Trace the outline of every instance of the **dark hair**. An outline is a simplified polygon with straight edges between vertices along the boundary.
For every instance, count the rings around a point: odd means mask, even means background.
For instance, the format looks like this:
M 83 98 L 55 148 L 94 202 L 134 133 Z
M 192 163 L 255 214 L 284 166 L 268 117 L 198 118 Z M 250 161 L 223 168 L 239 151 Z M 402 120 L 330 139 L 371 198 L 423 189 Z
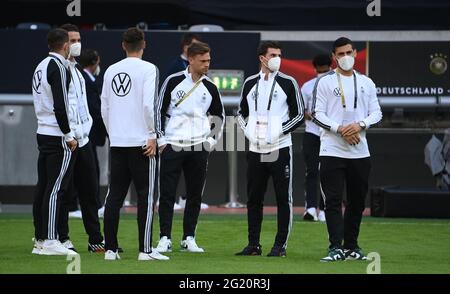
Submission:
M 143 49 L 143 45 L 145 38 L 144 32 L 138 28 L 134 27 L 130 27 L 132 28 L 129 28 L 123 33 L 122 37 L 122 41 L 124 42 L 126 50 L 130 52 L 136 52 L 142 49 Z
M 92 49 L 86 49 L 82 50 L 79 60 L 80 65 L 84 68 L 88 66 L 90 66 L 96 64 L 99 58 L 98 52 L 96 50 Z
M 68 32 L 79 32 L 79 28 L 75 25 L 74 24 L 66 23 L 59 27 L 62 29 L 66 30 Z
M 181 40 L 181 47 L 183 47 L 187 45 L 190 45 L 194 39 L 200 41 L 201 41 L 200 36 L 194 33 L 186 33 L 188 34 L 184 34 Z
M 68 31 L 58 28 L 55 29 L 51 30 L 47 35 L 47 41 L 50 51 L 57 51 L 61 49 L 65 43 L 69 41 Z
M 353 42 L 349 39 L 345 37 L 340 37 L 334 41 L 333 46 L 332 52 L 335 53 L 336 48 L 344 46 L 350 44 L 352 47 L 353 49 Z
M 211 51 L 209 46 L 207 43 L 199 42 L 194 42 L 196 43 L 192 43 L 188 48 L 188 49 L 187 53 L 188 57 L 192 57 L 196 55 L 201 55 L 207 53 Z
M 316 55 L 313 60 L 312 63 L 314 67 L 328 65 L 326 66 L 331 66 L 332 61 L 330 57 L 330 55 L 326 54 L 318 54 L 320 55 Z
M 276 41 L 264 41 L 260 43 L 257 49 L 257 56 L 263 55 L 267 55 L 266 54 L 269 48 L 280 49 L 281 49 L 281 45 Z

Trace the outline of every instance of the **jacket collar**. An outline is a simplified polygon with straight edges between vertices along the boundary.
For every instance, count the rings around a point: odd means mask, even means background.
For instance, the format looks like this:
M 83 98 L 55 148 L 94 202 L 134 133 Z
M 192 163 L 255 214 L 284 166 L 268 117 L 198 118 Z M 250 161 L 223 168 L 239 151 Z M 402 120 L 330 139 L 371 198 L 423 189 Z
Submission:
M 267 80 L 271 80 L 280 72 L 278 71 L 274 72 L 270 72 L 269 75 L 269 79 Z M 261 80 L 264 80 L 265 74 L 265 73 L 261 71 L 263 70 L 260 70 L 259 75 Z
M 69 65 L 67 60 L 61 55 L 55 52 L 50 52 L 49 55 L 54 57 L 58 59 L 64 66 L 68 67 L 68 65 Z
M 184 71 L 184 75 L 188 78 L 193 82 L 194 82 L 192 78 L 192 74 L 190 73 L 189 72 L 189 67 L 191 66 L 188 66 Z M 202 75 L 199 80 L 202 80 L 207 78 L 207 76 L 206 75 Z

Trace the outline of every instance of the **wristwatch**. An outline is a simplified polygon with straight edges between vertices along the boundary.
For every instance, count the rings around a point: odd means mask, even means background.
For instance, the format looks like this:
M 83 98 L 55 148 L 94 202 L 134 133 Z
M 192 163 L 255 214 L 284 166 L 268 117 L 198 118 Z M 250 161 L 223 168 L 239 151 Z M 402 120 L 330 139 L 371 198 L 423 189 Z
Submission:
M 366 128 L 366 124 L 362 121 L 361 121 L 358 123 L 362 130 L 365 130 Z

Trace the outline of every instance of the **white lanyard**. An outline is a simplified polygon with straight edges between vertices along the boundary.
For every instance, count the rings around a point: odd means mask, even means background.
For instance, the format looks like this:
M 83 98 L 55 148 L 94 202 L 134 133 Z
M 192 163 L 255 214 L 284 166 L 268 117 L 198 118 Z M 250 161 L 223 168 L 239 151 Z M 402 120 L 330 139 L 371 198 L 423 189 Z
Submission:
M 202 79 L 199 79 L 189 91 L 184 95 L 183 96 L 175 105 L 175 107 L 178 107 L 184 100 L 190 96 L 199 85 L 201 83 Z

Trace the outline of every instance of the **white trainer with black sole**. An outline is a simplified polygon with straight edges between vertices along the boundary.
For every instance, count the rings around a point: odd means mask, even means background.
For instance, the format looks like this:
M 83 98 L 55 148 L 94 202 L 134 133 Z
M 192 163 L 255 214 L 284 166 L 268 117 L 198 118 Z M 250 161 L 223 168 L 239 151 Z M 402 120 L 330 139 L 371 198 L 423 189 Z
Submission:
M 170 259 L 170 258 L 161 254 L 157 251 L 154 248 L 151 253 L 148 253 L 140 252 L 138 256 L 138 260 L 141 261 L 145 261 L 160 260 L 165 261 Z
M 317 213 L 316 208 L 312 207 L 307 209 L 306 209 L 303 216 L 303 219 L 307 221 L 318 221 Z
M 190 236 L 187 236 L 186 239 L 181 241 L 181 251 L 187 252 L 202 253 L 204 252 L 204 249 L 199 247 L 196 242 L 194 237 Z
M 161 237 L 156 248 L 154 249 L 160 253 L 172 252 L 172 243 L 170 239 L 169 240 L 167 236 L 162 236 L 164 237 Z
M 105 253 L 105 255 L 104 259 L 107 260 L 120 260 L 120 257 L 117 251 L 115 252 L 111 250 L 107 250 Z
M 42 248 L 39 254 L 42 255 L 76 255 L 78 254 L 74 251 L 69 249 L 64 246 L 57 240 L 45 240 L 43 243 Z
M 77 251 L 74 246 L 72 242 L 70 241 L 72 240 L 67 240 L 61 243 L 61 244 L 66 248 L 73 251 L 77 252 Z

